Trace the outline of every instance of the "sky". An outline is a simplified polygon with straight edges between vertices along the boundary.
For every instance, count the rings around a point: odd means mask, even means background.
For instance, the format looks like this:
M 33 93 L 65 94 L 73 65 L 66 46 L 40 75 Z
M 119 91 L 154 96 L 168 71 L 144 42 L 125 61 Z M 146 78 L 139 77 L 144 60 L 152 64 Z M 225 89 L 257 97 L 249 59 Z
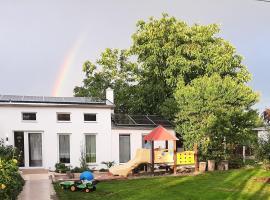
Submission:
M 270 71 L 270 3 L 256 0 L 132 0 L 45 0 L 34 1 L 26 0 L 0 0 L 0 94 L 59 96 L 73 96 L 73 87 L 81 85 L 84 77 L 82 70 L 82 64 L 87 60 L 95 61 L 105 48 L 126 48 L 130 46 L 132 33 L 136 31 L 136 22 L 141 19 L 146 20 L 152 16 L 159 18 L 163 12 L 185 21 L 191 25 L 195 23 L 205 24 L 218 23 L 221 27 L 220 36 L 231 42 L 236 48 L 238 53 L 244 57 L 244 63 L 252 74 L 253 78 L 249 85 L 260 94 L 260 102 L 255 106 L 260 110 L 270 106 L 270 84 L 268 83 Z

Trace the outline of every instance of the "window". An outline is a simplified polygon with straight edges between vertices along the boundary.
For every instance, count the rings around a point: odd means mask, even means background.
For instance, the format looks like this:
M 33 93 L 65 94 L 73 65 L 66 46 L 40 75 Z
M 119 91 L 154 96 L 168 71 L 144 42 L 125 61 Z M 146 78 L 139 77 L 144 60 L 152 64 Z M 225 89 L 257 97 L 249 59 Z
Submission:
M 35 121 L 36 119 L 36 113 L 22 113 L 22 119 L 26 121 Z
M 96 114 L 92 114 L 86 113 L 84 115 L 84 121 L 87 122 L 96 122 Z
M 70 135 L 64 134 L 60 134 L 59 137 L 59 162 L 62 163 L 70 163 Z
M 120 163 L 125 163 L 129 161 L 130 159 L 130 135 L 119 135 L 119 159 Z
M 57 121 L 70 121 L 70 113 L 57 113 Z
M 96 135 L 85 135 L 85 139 L 86 153 L 86 162 L 89 163 L 96 163 Z

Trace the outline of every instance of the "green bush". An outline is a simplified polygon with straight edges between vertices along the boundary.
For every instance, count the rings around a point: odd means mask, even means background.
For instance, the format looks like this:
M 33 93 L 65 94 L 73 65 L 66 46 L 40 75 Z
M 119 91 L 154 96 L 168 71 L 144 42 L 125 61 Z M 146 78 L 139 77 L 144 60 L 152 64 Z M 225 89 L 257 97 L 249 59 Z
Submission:
M 262 167 L 264 170 L 270 171 L 270 161 L 267 159 L 266 158 L 263 162 Z
M 56 163 L 55 166 L 55 171 L 59 173 L 67 173 L 65 172 L 70 171 L 70 167 L 67 166 L 63 163 Z
M 101 168 L 100 170 L 99 168 L 99 172 L 108 172 L 108 169 Z
M 242 158 L 240 157 L 232 157 L 234 158 L 230 158 L 229 163 L 229 169 L 240 169 L 240 168 L 244 167 L 245 164 L 244 163 Z
M 261 161 L 266 160 L 270 160 L 270 136 L 267 136 L 269 137 L 259 139 L 258 143 L 255 149 L 255 156 L 257 160 Z
M 85 171 L 91 171 L 92 172 L 92 170 L 90 170 L 87 166 L 87 168 L 76 167 L 70 170 L 72 171 L 70 172 L 75 173 L 81 173 Z
M 17 153 L 16 149 L 11 146 L 5 146 L 2 139 L 2 141 L 0 141 L 0 199 L 3 200 L 15 200 L 22 189 L 24 184 L 24 181 L 21 176 L 19 172 L 18 163 L 17 159 L 19 157 Z

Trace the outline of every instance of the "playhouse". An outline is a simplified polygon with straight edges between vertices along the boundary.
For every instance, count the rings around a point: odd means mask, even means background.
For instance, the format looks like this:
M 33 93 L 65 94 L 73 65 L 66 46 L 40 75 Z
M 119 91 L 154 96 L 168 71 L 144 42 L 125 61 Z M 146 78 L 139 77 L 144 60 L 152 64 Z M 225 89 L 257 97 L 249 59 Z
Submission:
M 151 164 L 151 172 L 154 173 L 154 165 L 165 164 L 169 166 L 173 166 L 174 172 L 175 174 L 177 166 L 182 165 L 195 165 L 195 152 L 193 151 L 176 152 L 176 141 L 179 140 L 162 126 L 158 126 L 147 135 L 144 138 L 144 140 L 149 142 L 149 148 L 137 149 L 136 156 L 125 164 L 112 167 L 109 170 L 111 174 L 116 175 L 126 176 L 135 168 L 139 165 L 145 163 Z M 165 149 L 158 148 L 154 149 L 154 141 L 165 141 Z M 168 141 L 173 141 L 173 148 L 171 149 L 168 148 Z

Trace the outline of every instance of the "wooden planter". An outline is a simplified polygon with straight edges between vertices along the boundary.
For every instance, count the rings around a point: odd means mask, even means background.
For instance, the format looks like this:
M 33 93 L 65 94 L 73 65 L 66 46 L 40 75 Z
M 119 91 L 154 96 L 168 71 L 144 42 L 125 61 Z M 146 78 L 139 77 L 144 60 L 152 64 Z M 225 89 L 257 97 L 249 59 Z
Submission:
M 206 162 L 199 162 L 199 172 L 205 172 L 206 170 Z
M 215 169 L 215 160 L 208 160 L 208 171 L 214 171 Z

